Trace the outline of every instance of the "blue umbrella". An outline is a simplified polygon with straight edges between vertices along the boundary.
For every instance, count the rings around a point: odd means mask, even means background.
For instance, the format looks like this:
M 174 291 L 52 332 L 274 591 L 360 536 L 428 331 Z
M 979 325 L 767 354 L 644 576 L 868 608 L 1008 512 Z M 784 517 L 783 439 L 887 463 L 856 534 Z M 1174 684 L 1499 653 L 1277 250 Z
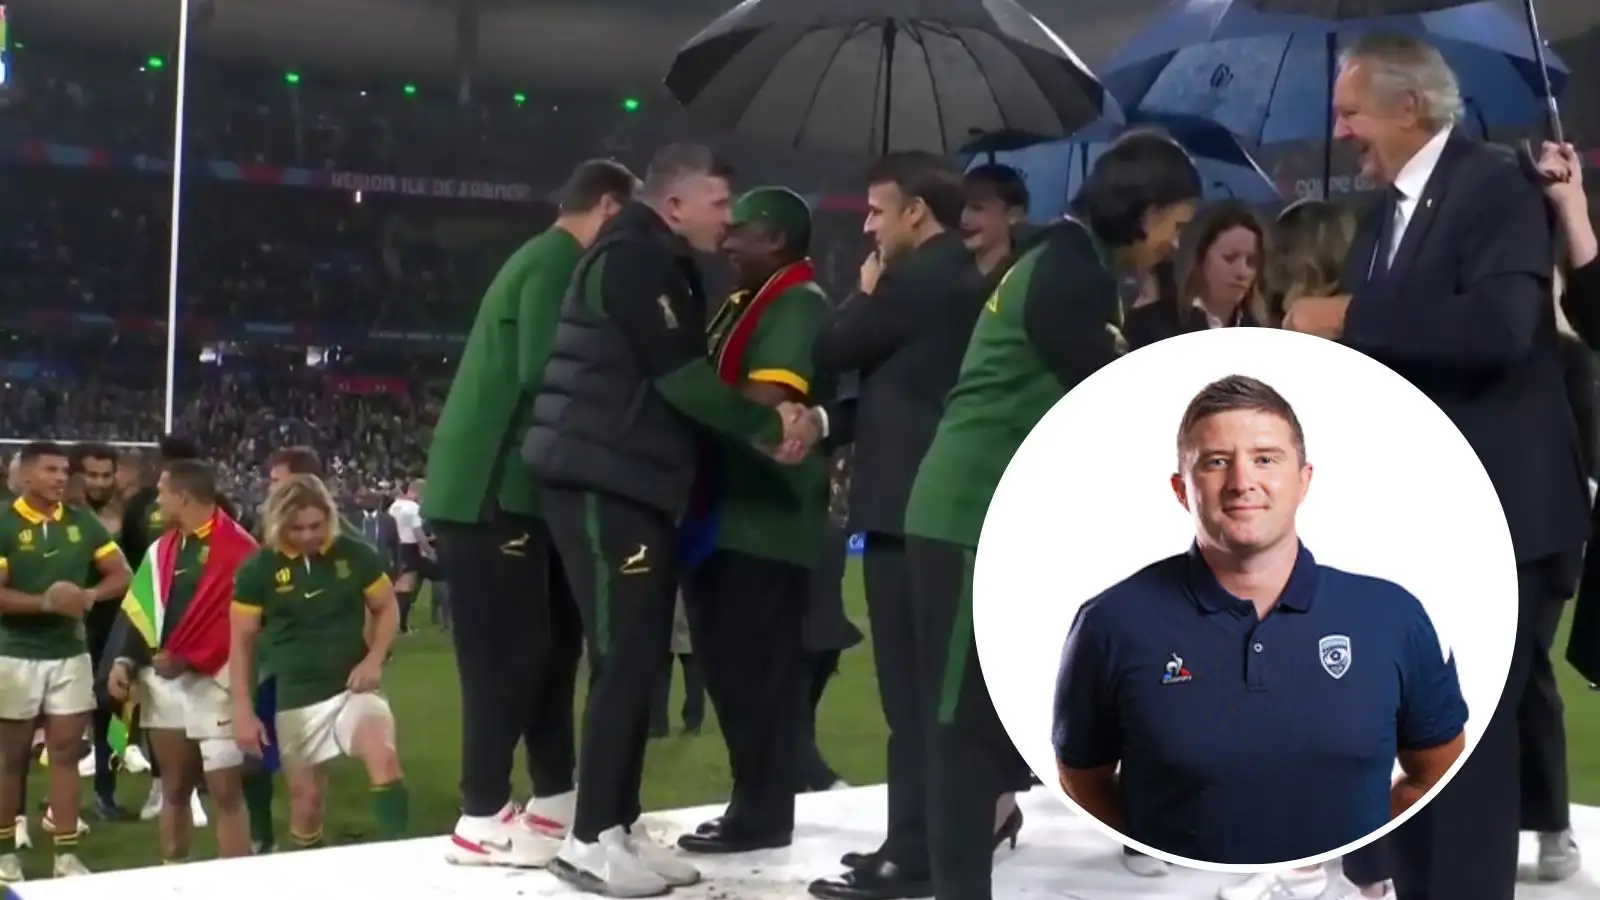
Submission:
M 1103 82 L 1129 113 L 1194 115 L 1212 119 L 1259 146 L 1288 142 L 1327 141 L 1331 138 L 1331 90 L 1340 49 L 1369 33 L 1411 34 L 1435 45 L 1454 69 L 1468 108 L 1469 122 L 1481 129 L 1526 126 L 1538 122 L 1547 109 L 1539 52 L 1524 22 L 1494 2 L 1481 2 L 1440 11 L 1331 22 L 1294 15 L 1261 13 L 1235 0 L 1179 0 L 1170 11 L 1123 47 L 1106 67 Z M 1563 89 L 1569 70 L 1553 56 L 1545 56 L 1553 96 Z
M 1007 152 L 981 153 L 971 162 L 971 167 L 993 162 L 1012 166 L 1023 173 L 1030 193 L 1029 220 L 1040 225 L 1063 216 L 1068 200 L 1077 193 L 1094 162 L 1117 136 L 1132 127 L 1160 127 L 1188 150 L 1199 168 L 1207 199 L 1233 198 L 1249 203 L 1271 203 L 1281 199 L 1280 193 L 1233 134 L 1212 121 L 1186 116 L 1147 116 L 1130 118 L 1128 125 L 1106 119 L 1084 128 L 1066 140 L 1035 145 Z

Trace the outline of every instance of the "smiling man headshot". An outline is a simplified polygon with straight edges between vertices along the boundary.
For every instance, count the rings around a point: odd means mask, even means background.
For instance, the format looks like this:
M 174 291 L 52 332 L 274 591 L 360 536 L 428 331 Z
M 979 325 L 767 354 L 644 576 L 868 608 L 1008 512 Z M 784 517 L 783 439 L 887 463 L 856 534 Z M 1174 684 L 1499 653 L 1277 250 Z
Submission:
M 1170 487 L 1195 524 L 1190 551 L 1155 562 L 1086 603 L 1077 613 L 1063 651 L 1055 693 L 1052 734 L 1062 788 L 1079 807 L 1127 838 L 1182 859 L 1211 863 L 1270 866 L 1329 853 L 1376 831 L 1421 799 L 1463 753 L 1468 712 L 1455 671 L 1421 602 L 1397 584 L 1320 565 L 1298 538 L 1296 518 L 1313 480 L 1301 424 L 1288 400 L 1259 379 L 1234 374 L 1205 386 L 1187 405 L 1177 433 L 1178 468 Z M 1396 759 L 1405 775 L 1393 780 Z

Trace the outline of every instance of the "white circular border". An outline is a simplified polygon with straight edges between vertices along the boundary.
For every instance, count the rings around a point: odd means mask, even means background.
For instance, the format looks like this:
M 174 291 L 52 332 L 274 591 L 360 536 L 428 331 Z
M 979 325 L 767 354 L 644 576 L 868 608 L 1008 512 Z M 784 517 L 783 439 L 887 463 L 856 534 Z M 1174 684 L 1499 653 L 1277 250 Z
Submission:
M 1133 352 L 1086 379 L 1041 420 L 1013 458 L 990 503 L 974 573 L 974 629 L 980 663 L 1005 731 L 1050 793 L 1107 837 L 1156 859 L 1195 870 L 1237 874 L 1319 865 L 1378 841 L 1421 811 L 1456 775 L 1476 747 L 1494 710 L 1472 700 L 1487 694 L 1481 685 L 1492 680 L 1502 694 L 1509 671 L 1517 626 L 1518 586 L 1513 543 L 1494 486 L 1465 438 L 1431 400 L 1390 369 L 1341 344 L 1293 332 L 1259 328 L 1229 328 L 1181 335 Z M 1458 653 L 1458 671 L 1469 707 L 1465 750 L 1444 777 L 1407 811 L 1370 835 L 1327 852 L 1274 865 L 1223 864 L 1177 856 L 1126 837 L 1082 810 L 1060 787 L 1043 703 L 1036 714 L 1006 716 L 1007 676 L 1017 668 L 1016 630 L 1005 619 L 1029 612 L 1034 601 L 1058 608 L 1062 598 L 1046 576 L 1074 563 L 1058 529 L 1062 507 L 1039 508 L 1070 493 L 1059 476 L 1041 485 L 1036 472 L 1060 469 L 1063 455 L 1093 455 L 1072 446 L 1114 437 L 1126 418 L 1106 420 L 1105 407 L 1115 404 L 1124 417 L 1161 414 L 1165 453 L 1175 456 L 1176 430 L 1185 403 L 1208 382 L 1233 374 L 1253 376 L 1278 389 L 1294 406 L 1306 429 L 1309 460 L 1317 467 L 1320 435 L 1340 419 L 1375 422 L 1370 403 L 1402 411 L 1406 427 L 1438 436 L 1434 451 L 1454 441 L 1450 494 L 1496 510 L 1492 520 L 1472 527 L 1483 539 L 1468 559 L 1480 573 L 1473 584 L 1482 604 L 1445 600 L 1404 575 L 1393 578 L 1424 601 L 1446 653 L 1459 643 L 1450 636 L 1466 632 L 1508 635 L 1493 647 L 1468 646 L 1466 664 Z M 1154 544 L 1140 562 L 1108 572 L 1102 583 L 1069 600 L 1072 614 L 1091 597 L 1161 557 L 1183 551 L 1188 543 Z M 1306 543 L 1322 564 L 1345 568 L 1337 542 L 1313 536 Z M 1192 525 L 1165 485 L 1176 459 L 1151 475 L 1170 499 L 1175 518 L 1192 540 Z M 1301 511 L 1316 510 L 1329 491 L 1326 469 L 1318 469 Z M 1066 615 L 1047 665 L 1051 688 L 1071 618 Z M 1327 414 L 1336 391 L 1366 409 Z M 1491 554 L 1505 560 L 1503 567 L 1482 565 Z M 1353 565 L 1350 570 L 1385 578 L 1385 573 Z M 1395 478 L 1409 483 L 1428 472 L 1417 472 Z M 1181 386 L 1149 389 L 1156 380 Z M 1175 410 L 1167 410 L 1169 395 L 1179 397 Z M 1007 602 L 984 602 L 985 597 L 1005 597 Z M 1027 678 L 1040 677 L 1030 666 Z

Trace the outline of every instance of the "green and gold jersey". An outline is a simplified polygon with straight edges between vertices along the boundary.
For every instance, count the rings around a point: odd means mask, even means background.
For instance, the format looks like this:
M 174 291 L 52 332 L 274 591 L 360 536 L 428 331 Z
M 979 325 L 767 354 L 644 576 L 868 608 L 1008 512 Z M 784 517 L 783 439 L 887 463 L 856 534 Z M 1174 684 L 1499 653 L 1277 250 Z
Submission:
M 87 588 L 98 581 L 98 563 L 120 550 L 94 512 L 81 507 L 60 505 L 45 514 L 31 507 L 24 498 L 17 498 L 0 513 L 0 571 L 8 588 L 30 595 L 42 595 L 53 584 L 61 581 Z M 87 652 L 82 619 L 50 613 L 0 615 L 0 656 L 27 659 L 66 659 Z
M 934 440 L 920 464 L 906 510 L 905 534 L 976 548 L 990 501 L 1007 466 L 1035 425 L 1073 387 L 1127 350 L 1120 331 L 1121 311 L 1117 279 L 1108 264 L 1108 255 L 1083 226 L 1069 220 L 1040 235 L 1038 244 L 1023 254 L 1002 279 L 979 316 L 955 386 L 950 393 Z
M 824 539 L 828 503 L 827 460 L 813 453 L 796 466 L 784 466 L 749 449 L 722 445 L 714 477 L 719 505 L 718 548 L 809 567 L 815 564 Z M 830 399 L 831 390 L 817 382 L 810 350 L 829 308 L 826 296 L 816 284 L 807 282 L 786 289 L 764 306 L 738 362 L 737 381 L 776 384 L 788 388 L 810 406 Z M 739 304 L 750 300 L 750 294 L 733 294 L 712 321 L 708 337 L 713 363 L 721 367 L 725 361 L 719 356 L 740 316 Z
M 305 555 L 264 546 L 240 565 L 235 576 L 234 608 L 263 617 L 259 645 L 260 667 L 276 677 L 278 710 L 297 709 L 326 700 L 344 691 L 350 671 L 366 657 L 365 613 L 368 596 L 391 588 L 385 565 L 377 550 L 357 538 L 341 534 L 317 554 Z

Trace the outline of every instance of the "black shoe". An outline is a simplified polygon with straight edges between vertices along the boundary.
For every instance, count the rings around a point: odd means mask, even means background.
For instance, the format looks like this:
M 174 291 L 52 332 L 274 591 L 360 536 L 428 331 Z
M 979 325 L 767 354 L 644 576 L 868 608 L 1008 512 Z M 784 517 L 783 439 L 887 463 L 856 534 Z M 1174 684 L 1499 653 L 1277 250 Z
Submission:
M 117 805 L 115 799 L 97 795 L 93 800 L 92 809 L 95 816 L 101 822 L 121 822 L 130 821 L 136 818 L 133 814 Z
M 908 877 L 892 862 L 880 859 L 870 865 L 848 871 L 838 878 L 816 880 L 808 886 L 808 893 L 821 900 L 915 900 L 932 897 L 934 892 L 930 876 Z
M 786 847 L 792 845 L 792 832 L 763 835 L 724 831 L 718 828 L 705 833 L 694 833 L 681 835 L 677 842 L 678 848 L 686 852 L 707 855 L 725 855 Z
M 1017 846 L 1018 836 L 1024 820 L 1023 814 L 1020 808 L 1014 808 L 995 833 L 993 849 L 998 851 L 1001 846 L 1009 842 L 1010 848 L 1014 850 Z
M 840 860 L 841 865 L 853 870 L 872 866 L 876 864 L 880 855 L 879 851 L 863 852 L 853 852 L 844 853 Z
M 721 834 L 724 822 L 724 818 L 720 816 L 706 821 L 695 827 L 693 834 L 700 837 L 717 836 Z
M 687 723 L 684 725 L 682 733 L 686 736 L 699 736 L 702 731 L 702 723 L 696 722 L 691 724 Z

